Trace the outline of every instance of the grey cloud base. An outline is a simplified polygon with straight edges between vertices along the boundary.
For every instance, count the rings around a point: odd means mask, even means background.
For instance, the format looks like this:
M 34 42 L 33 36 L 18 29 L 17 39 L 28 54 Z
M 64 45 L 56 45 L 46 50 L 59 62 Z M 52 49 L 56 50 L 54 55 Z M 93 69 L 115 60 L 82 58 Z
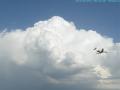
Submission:
M 119 85 L 120 83 L 120 72 L 119 68 L 120 52 L 120 43 L 114 43 L 112 39 L 105 36 L 103 36 L 96 32 L 92 30 L 77 30 L 73 22 L 69 22 L 58 16 L 55 16 L 45 21 L 40 21 L 33 26 L 28 28 L 25 30 L 16 30 L 9 32 L 1 32 L 0 35 L 0 90 L 39 90 L 66 90 L 66 89 L 71 90 L 91 90 L 89 89 L 96 90 L 111 90 L 120 89 Z M 99 55 L 93 50 L 95 47 L 100 49 L 104 48 L 109 53 L 104 53 Z

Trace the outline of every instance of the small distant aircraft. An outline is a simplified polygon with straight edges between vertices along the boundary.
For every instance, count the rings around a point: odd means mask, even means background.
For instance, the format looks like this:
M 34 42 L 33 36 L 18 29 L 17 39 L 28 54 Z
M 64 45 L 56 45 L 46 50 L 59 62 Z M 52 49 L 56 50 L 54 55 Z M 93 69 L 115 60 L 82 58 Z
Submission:
M 97 54 L 107 53 L 108 52 L 104 51 L 103 47 L 101 50 L 97 50 L 97 48 L 92 49 L 95 50 L 96 50 Z

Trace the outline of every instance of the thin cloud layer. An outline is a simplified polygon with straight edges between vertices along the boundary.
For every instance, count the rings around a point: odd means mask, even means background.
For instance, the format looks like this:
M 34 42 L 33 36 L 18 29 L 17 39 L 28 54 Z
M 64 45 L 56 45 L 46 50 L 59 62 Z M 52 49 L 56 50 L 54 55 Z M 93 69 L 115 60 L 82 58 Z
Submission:
M 44 21 L 40 21 L 36 23 L 35 23 L 33 27 L 29 27 L 25 30 L 16 30 L 9 32 L 1 32 L 0 35 L 0 89 L 8 90 L 27 90 L 25 89 L 32 90 L 39 90 L 37 89 L 52 90 L 60 89 L 64 90 L 68 89 L 73 90 L 79 90 L 79 89 L 83 90 L 87 90 L 91 89 L 93 90 L 108 89 L 120 89 L 119 87 L 120 81 L 120 69 L 119 71 L 120 65 L 119 67 L 120 59 L 120 43 L 114 43 L 112 39 L 108 37 L 100 35 L 100 34 L 95 31 L 91 30 L 78 30 L 75 26 L 73 22 L 69 22 L 58 16 L 56 16 Z M 104 48 L 107 52 L 108 53 L 96 54 L 96 50 L 92 50 L 95 48 L 100 49 Z

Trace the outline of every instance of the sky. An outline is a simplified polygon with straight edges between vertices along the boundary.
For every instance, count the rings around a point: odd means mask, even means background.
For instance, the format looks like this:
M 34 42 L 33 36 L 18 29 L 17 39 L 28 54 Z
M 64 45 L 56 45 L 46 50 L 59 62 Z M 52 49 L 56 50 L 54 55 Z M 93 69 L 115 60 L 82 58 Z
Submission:
M 7 29 L 9 30 L 18 28 L 23 29 L 27 28 L 27 27 L 31 26 L 36 22 L 40 20 L 44 20 L 49 18 L 53 16 L 59 16 L 64 18 L 69 21 L 73 21 L 77 27 L 78 28 L 80 29 L 81 28 L 89 30 L 90 29 L 94 30 L 104 35 L 109 36 L 114 38 L 114 41 L 120 41 L 119 36 L 120 38 L 120 11 L 120 3 L 81 3 L 75 0 L 19 0 L 21 1 L 15 0 L 0 0 L 0 30 Z
M 10 0 L 1 0 L 0 7 L 0 60 L 0 90 L 120 90 L 120 64 L 120 42 L 119 29 L 120 19 L 119 15 L 120 3 L 80 3 L 80 1 L 69 0 L 48 0 L 23 0 Z M 103 49 L 103 53 L 98 53 Z

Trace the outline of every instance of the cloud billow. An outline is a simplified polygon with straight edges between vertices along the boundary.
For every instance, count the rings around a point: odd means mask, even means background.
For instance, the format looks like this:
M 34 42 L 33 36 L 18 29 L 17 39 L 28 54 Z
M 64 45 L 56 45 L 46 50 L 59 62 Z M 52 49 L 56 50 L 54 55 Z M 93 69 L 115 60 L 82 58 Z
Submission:
M 119 89 L 120 79 L 119 61 L 120 57 L 120 43 L 114 43 L 112 39 L 112 38 L 107 37 L 100 34 L 95 31 L 91 30 L 77 29 L 74 24 L 73 22 L 69 22 L 58 16 L 56 16 L 44 21 L 40 21 L 36 23 L 35 23 L 33 27 L 29 27 L 25 30 L 21 30 L 19 29 L 9 32 L 1 32 L 0 35 L 0 89 L 8 90 L 39 90 L 37 89 L 52 90 L 60 89 L 64 90 L 68 89 L 73 90 L 86 90 L 93 89 L 91 90 L 110 89 Z M 96 48 L 100 49 L 104 48 L 108 53 L 98 54 L 97 55 L 95 50 L 92 49 Z

